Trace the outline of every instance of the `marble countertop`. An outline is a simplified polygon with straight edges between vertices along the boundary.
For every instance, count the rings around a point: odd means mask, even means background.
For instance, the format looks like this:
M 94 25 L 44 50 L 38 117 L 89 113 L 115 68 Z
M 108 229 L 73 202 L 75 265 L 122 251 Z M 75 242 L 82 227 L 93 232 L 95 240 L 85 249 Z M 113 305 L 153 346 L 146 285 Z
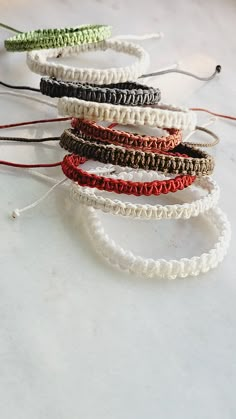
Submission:
M 235 220 L 235 171 L 236 165 L 235 122 L 218 120 L 212 128 L 220 135 L 221 142 L 212 152 L 216 160 L 215 178 L 221 187 L 220 207 L 227 213 L 232 225 L 232 241 L 227 257 L 217 269 L 199 277 L 173 281 L 146 280 L 119 272 L 108 266 L 95 254 L 78 217 L 76 206 L 72 206 L 64 189 L 60 188 L 38 207 L 25 213 L 16 221 L 9 217 L 13 209 L 23 207 L 44 194 L 49 189 L 49 184 L 19 169 L 10 169 L 0 165 L 0 226 L 1 230 L 0 253 L 0 410 L 3 419 L 142 419 L 147 418 L 236 419 L 235 387 L 236 383 L 236 345 L 235 322 L 236 317 Z M 71 26 L 84 23 L 108 23 L 113 26 L 115 35 L 131 33 L 138 34 L 161 31 L 166 35 L 161 41 L 151 40 L 142 43 L 151 55 L 151 70 L 165 67 L 176 62 L 200 74 L 210 74 L 216 64 L 222 64 L 222 74 L 208 84 L 176 75 L 168 75 L 151 81 L 163 90 L 163 100 L 180 105 L 205 107 L 219 112 L 235 115 L 235 86 L 236 46 L 234 41 L 236 10 L 236 1 L 169 0 L 139 2 L 132 0 L 53 1 L 1 0 L 1 21 L 22 30 L 56 26 Z M 212 237 L 206 224 L 196 220 L 177 222 L 139 222 L 103 216 L 103 221 L 112 236 L 137 253 L 153 257 L 191 256 L 212 245 Z M 22 99 L 0 94 L 0 124 L 32 119 L 50 118 L 56 115 L 55 109 Z M 0 81 L 38 86 L 39 77 L 28 70 L 24 53 L 6 53 L 2 41 L 11 34 L 0 29 Z M 22 162 L 59 161 L 65 153 L 55 144 L 24 145 L 1 143 L 1 159 Z M 33 137 L 60 134 L 66 123 L 11 130 L 8 134 Z M 98 54 L 85 58 L 92 65 L 119 65 L 122 57 Z M 56 178 L 61 178 L 60 168 L 53 168 L 43 172 Z M 200 123 L 207 121 L 209 116 L 199 115 Z

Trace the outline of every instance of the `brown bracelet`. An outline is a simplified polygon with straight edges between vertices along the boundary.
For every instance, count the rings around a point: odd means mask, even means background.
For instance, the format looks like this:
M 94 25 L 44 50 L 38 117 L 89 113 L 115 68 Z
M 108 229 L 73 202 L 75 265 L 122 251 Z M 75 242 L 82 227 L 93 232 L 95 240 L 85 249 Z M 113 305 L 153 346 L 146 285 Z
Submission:
M 68 129 L 63 132 L 60 141 L 61 147 L 77 155 L 102 162 L 126 167 L 139 168 L 147 170 L 155 170 L 166 173 L 177 174 L 188 174 L 193 176 L 208 175 L 212 173 L 214 168 L 214 160 L 211 156 L 199 149 L 183 144 L 178 145 L 171 153 L 160 153 L 144 152 L 139 150 L 127 149 L 120 146 L 102 144 L 98 141 L 86 140 L 78 136 L 78 132 L 72 129 Z

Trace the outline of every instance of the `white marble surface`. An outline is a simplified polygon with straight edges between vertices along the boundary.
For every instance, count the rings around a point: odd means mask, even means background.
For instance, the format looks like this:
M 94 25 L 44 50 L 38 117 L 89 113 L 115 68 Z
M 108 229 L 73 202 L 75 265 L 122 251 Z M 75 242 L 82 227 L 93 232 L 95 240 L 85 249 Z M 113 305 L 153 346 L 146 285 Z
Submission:
M 13 208 L 26 205 L 47 191 L 48 184 L 28 176 L 25 172 L 0 166 L 0 229 L 0 416 L 5 419 L 115 419 L 172 418 L 211 419 L 234 419 L 236 415 L 235 386 L 236 361 L 235 310 L 236 291 L 235 250 L 235 123 L 219 121 L 214 128 L 221 137 L 221 143 L 213 152 L 216 158 L 215 176 L 221 187 L 221 207 L 227 212 L 232 224 L 233 237 L 228 256 L 218 269 L 196 279 L 180 280 L 169 282 L 130 277 L 107 266 L 95 255 L 76 214 L 76 208 L 66 204 L 66 193 L 59 190 L 39 207 L 25 214 L 15 222 L 8 217 Z M 178 104 L 207 107 L 224 113 L 235 114 L 235 29 L 236 5 L 234 0 L 196 1 L 136 1 L 132 0 L 60 1 L 1 0 L 1 21 L 23 30 L 28 28 L 72 25 L 90 22 L 107 22 L 114 26 L 114 34 L 164 31 L 165 37 L 161 42 L 151 41 L 144 44 L 152 54 L 152 70 L 180 60 L 185 66 L 207 74 L 217 62 L 223 65 L 221 77 L 207 84 L 176 76 L 166 76 L 154 82 L 162 87 L 163 98 Z M 149 256 L 188 256 L 210 247 L 213 238 L 206 224 L 198 220 L 186 222 L 139 223 L 102 216 L 112 235 L 136 251 Z M 0 95 L 0 123 L 55 116 L 55 110 L 31 102 Z M 2 41 L 10 33 L 0 30 L 0 80 L 38 85 L 39 77 L 30 73 L 25 64 L 25 54 L 5 53 Z M 23 162 L 56 161 L 65 153 L 55 145 L 10 145 L 0 144 L 1 158 Z M 66 124 L 56 127 L 51 125 L 10 131 L 11 134 L 42 136 L 61 132 Z M 105 63 L 110 57 L 98 55 L 94 63 Z M 46 171 L 57 178 L 61 176 L 59 168 Z M 88 62 L 92 63 L 95 57 L 88 56 Z

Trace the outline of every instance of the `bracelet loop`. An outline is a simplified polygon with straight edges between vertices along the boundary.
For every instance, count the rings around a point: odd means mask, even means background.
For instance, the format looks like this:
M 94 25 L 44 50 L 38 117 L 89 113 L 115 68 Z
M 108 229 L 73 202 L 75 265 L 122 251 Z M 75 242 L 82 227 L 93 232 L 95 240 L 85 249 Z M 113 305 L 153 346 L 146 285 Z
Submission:
M 27 32 L 23 32 L 11 37 L 4 42 L 6 50 L 14 52 L 27 51 L 33 50 L 65 47 L 70 46 L 100 42 L 111 36 L 111 27 L 106 25 L 83 25 L 72 28 L 41 29 Z
M 149 54 L 140 46 L 133 43 L 115 40 L 103 40 L 105 41 L 93 43 L 94 42 L 62 48 L 46 49 L 39 51 L 39 50 L 28 52 L 27 57 L 27 63 L 30 69 L 34 72 L 41 75 L 45 75 L 50 77 L 54 77 L 58 80 L 100 84 L 98 85 L 126 82 L 131 80 L 134 81 L 138 78 L 145 72 L 149 65 Z M 104 51 L 108 49 L 111 49 L 117 52 L 122 52 L 135 57 L 137 60 L 132 64 L 124 67 L 116 68 L 113 67 L 105 69 L 85 68 L 74 67 L 47 61 L 50 58 L 64 57 L 74 55 L 78 55 L 83 52 L 100 50 Z

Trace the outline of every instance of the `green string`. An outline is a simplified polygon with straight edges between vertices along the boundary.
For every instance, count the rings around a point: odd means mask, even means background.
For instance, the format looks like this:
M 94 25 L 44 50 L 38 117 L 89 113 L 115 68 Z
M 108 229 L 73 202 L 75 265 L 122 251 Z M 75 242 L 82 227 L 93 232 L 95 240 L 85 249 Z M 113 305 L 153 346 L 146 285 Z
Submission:
M 1 23 L 0 22 L 0 27 L 1 27 L 16 33 L 22 33 L 22 31 L 20 31 L 5 24 Z

